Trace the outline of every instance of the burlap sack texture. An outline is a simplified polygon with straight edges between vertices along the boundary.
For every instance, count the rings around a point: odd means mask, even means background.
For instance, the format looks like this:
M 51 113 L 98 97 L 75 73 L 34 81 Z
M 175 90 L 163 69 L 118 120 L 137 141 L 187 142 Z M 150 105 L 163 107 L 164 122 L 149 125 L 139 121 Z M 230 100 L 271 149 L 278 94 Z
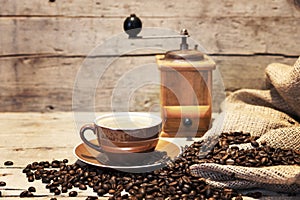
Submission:
M 276 148 L 300 150 L 300 60 L 300 56 L 293 66 L 275 63 L 271 64 L 265 70 L 266 76 L 267 90 L 260 90 L 246 89 L 240 90 L 227 97 L 222 106 L 223 111 L 216 120 L 211 129 L 204 135 L 203 140 L 208 140 L 213 136 L 217 136 L 224 132 L 241 131 L 251 133 L 252 136 L 259 136 L 258 142 L 262 141 L 266 141 L 269 146 Z M 300 166 L 293 165 L 291 166 L 275 166 L 258 168 L 215 164 L 216 163 L 205 163 L 191 166 L 190 170 L 192 175 L 207 178 L 208 183 L 214 186 L 221 187 L 228 187 L 236 189 L 244 189 L 259 188 L 279 192 L 300 193 Z M 251 144 L 241 144 L 238 148 L 252 148 Z

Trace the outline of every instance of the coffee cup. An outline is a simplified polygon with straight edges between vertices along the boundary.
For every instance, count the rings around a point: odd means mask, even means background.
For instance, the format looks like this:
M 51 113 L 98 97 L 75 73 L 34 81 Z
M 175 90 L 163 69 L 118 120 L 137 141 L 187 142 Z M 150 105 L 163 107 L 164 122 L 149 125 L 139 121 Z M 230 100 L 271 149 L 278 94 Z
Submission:
M 162 126 L 162 122 L 161 118 L 155 115 L 149 113 L 139 112 L 117 112 L 115 113 L 105 114 L 98 117 L 94 120 L 94 123 L 84 125 L 80 130 L 80 136 L 83 142 L 90 147 L 100 152 L 111 153 L 133 153 L 150 152 L 154 150 L 158 142 Z M 97 144 L 92 143 L 86 138 L 85 134 L 87 130 L 91 130 L 96 136 L 97 140 Z

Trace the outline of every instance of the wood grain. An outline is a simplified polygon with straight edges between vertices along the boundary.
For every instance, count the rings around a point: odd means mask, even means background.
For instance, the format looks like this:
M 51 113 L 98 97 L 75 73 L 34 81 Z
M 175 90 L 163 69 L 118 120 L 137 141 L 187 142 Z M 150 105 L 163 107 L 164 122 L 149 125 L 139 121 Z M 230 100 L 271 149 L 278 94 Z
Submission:
M 184 28 L 188 29 L 191 35 L 193 40 L 197 41 L 210 53 L 243 54 L 263 53 L 266 54 L 281 54 L 293 56 L 300 55 L 298 34 L 300 31 L 300 18 L 290 17 L 263 17 L 259 18 L 245 17 L 202 17 L 198 19 L 172 18 L 157 18 L 145 19 L 145 27 L 162 27 L 166 29 L 174 30 L 175 33 Z M 52 55 L 86 55 L 96 47 L 108 39 L 112 40 L 110 45 L 106 46 L 106 54 L 113 53 L 117 53 L 118 49 L 123 47 L 126 36 L 122 29 L 122 19 L 111 18 L 107 19 L 83 18 L 43 18 L 39 17 L 31 18 L 24 17 L 20 18 L 0 17 L 0 29 L 5 31 L 0 40 L 1 51 L 1 55 L 31 54 Z M 133 41 L 131 48 L 138 47 L 141 45 L 153 47 L 160 47 L 163 42 L 166 42 L 165 46 L 174 47 L 174 42 L 170 44 L 167 40 L 156 40 L 146 43 L 143 41 Z M 119 26 L 112 26 L 112 24 L 119 24 Z M 167 31 L 161 30 L 162 34 Z
M 72 100 L 74 87 L 79 71 L 83 66 L 82 65 L 84 58 L 46 57 L 39 56 L 35 57 L 22 57 L 0 58 L 0 81 L 4 84 L 0 84 L 0 98 L 1 102 L 0 111 L 36 111 L 40 112 L 63 111 L 72 111 Z M 96 87 L 95 108 L 98 111 L 108 111 L 113 99 L 116 107 L 121 104 L 117 102 L 120 102 L 128 101 L 130 110 L 135 111 L 159 110 L 159 85 L 149 85 L 138 87 L 127 85 L 119 85 L 117 90 L 113 94 L 113 88 L 122 80 L 121 77 L 126 74 L 134 74 L 132 69 L 139 69 L 143 71 L 144 67 L 152 68 L 151 76 L 154 82 L 160 82 L 159 73 L 154 56 L 143 56 L 141 57 L 126 57 L 118 59 L 108 67 L 106 72 L 100 79 L 96 79 L 94 87 Z M 218 111 L 220 102 L 223 100 L 225 92 L 232 91 L 242 88 L 264 88 L 264 70 L 267 65 L 274 62 L 278 62 L 291 65 L 295 62 L 296 58 L 287 58 L 279 56 L 212 56 L 217 64 L 217 69 L 213 71 L 213 107 L 214 111 Z M 82 89 L 80 94 L 89 96 L 87 90 Z M 128 94 L 128 88 L 135 89 L 132 94 Z M 87 72 L 87 77 L 92 73 Z M 145 75 L 151 74 L 148 71 Z M 138 81 L 134 77 L 133 80 Z
M 44 16 L 49 17 L 53 16 L 70 17 L 116 17 L 116 16 L 124 18 L 134 12 L 143 17 L 184 17 L 217 16 L 251 16 L 255 17 L 268 16 L 266 17 L 275 16 L 279 17 L 294 16 L 300 16 L 292 0 L 256 0 L 252 1 L 242 0 L 237 1 L 229 0 L 219 0 L 215 1 L 207 0 L 189 0 L 166 1 L 154 0 L 150 2 L 140 1 L 97 0 L 88 1 L 83 4 L 81 0 L 60 0 L 53 3 L 46 0 L 45 1 L 37 0 L 28 0 L 18 4 L 18 0 L 0 0 L 1 5 L 0 12 L 2 15 L 17 16 Z
M 111 55 L 123 54 L 128 44 L 130 57 L 125 57 L 114 63 L 114 67 L 109 69 L 106 76 L 102 77 L 99 88 L 96 92 L 95 105 L 90 105 L 98 111 L 106 111 L 114 98 L 114 109 L 124 109 L 124 94 L 129 108 L 136 111 L 159 110 L 159 91 L 156 86 L 145 86 L 137 89 L 131 93 L 122 88 L 118 90 L 119 94 L 113 97 L 115 85 L 123 74 L 138 65 L 154 63 L 154 55 L 172 49 L 178 48 L 178 40 L 133 41 L 128 39 L 122 29 L 123 20 L 131 13 L 135 13 L 142 18 L 144 28 L 142 34 L 154 34 L 163 35 L 177 32 L 183 28 L 187 28 L 191 36 L 189 43 L 191 48 L 196 44 L 200 44 L 199 48 L 210 54 L 217 63 L 217 68 L 213 75 L 213 109 L 217 111 L 225 92 L 230 92 L 242 88 L 264 88 L 264 69 L 270 62 L 280 62 L 292 64 L 300 54 L 298 33 L 300 32 L 300 11 L 291 0 L 262 0 L 248 1 L 244 0 L 236 1 L 221 0 L 217 1 L 202 0 L 174 1 L 121 1 L 96 0 L 83 3 L 79 0 L 62 0 L 52 3 L 46 0 L 30 0 L 22 2 L 15 0 L 0 0 L 1 5 L 0 10 L 0 82 L 0 111 L 40 111 L 44 112 L 60 110 L 72 110 L 72 97 L 77 74 L 85 57 L 98 47 L 98 51 L 92 53 L 102 58 L 109 60 Z M 88 97 L 91 93 L 81 90 L 84 96 Z M 88 72 L 85 80 L 94 74 Z M 88 102 L 87 98 L 76 101 Z

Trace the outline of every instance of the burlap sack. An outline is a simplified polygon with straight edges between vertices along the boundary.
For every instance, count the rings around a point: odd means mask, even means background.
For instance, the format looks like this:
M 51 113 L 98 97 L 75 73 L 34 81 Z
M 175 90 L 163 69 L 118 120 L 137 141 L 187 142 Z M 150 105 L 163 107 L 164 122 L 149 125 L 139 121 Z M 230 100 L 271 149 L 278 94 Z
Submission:
M 227 97 L 222 106 L 222 112 L 216 120 L 211 129 L 204 135 L 203 140 L 209 140 L 213 136 L 217 136 L 224 132 L 241 131 L 248 132 L 253 136 L 259 136 L 258 142 L 265 140 L 269 146 L 276 148 L 300 150 L 300 125 L 299 121 L 300 117 L 300 56 L 296 63 L 292 66 L 275 63 L 266 67 L 266 81 L 268 86 L 268 90 L 260 90 L 246 89 L 240 90 Z M 236 189 L 245 189 L 258 188 L 281 192 L 285 192 L 300 193 L 300 166 L 276 166 L 256 168 L 252 167 L 231 166 L 212 163 L 205 163 L 191 166 L 190 170 L 192 175 L 207 178 L 209 184 L 219 187 L 228 187 Z M 241 144 L 238 148 L 254 148 L 249 144 Z

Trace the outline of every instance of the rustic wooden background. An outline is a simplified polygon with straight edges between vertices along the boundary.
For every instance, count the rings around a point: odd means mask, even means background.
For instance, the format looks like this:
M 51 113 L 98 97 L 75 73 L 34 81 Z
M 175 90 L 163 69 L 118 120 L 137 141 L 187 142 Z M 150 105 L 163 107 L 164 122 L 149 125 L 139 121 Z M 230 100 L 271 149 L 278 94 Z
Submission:
M 24 1 L 14 0 L 0 0 L 0 107 L 0 111 L 71 111 L 73 89 L 77 73 L 86 57 L 93 48 L 113 35 L 122 33 L 122 25 L 125 18 L 131 13 L 135 13 L 142 19 L 144 27 L 162 27 L 177 31 L 183 28 L 187 28 L 192 37 L 201 43 L 216 62 L 227 93 L 243 88 L 264 88 L 264 69 L 269 63 L 278 62 L 292 65 L 300 53 L 300 17 L 299 0 L 205 0 L 180 0 L 166 1 L 158 0 L 146 1 L 130 0 L 126 1 L 106 0 L 92 0 L 88 1 L 74 0 L 28 0 Z M 147 87 L 136 92 L 130 105 L 132 110 L 146 110 L 153 109 L 159 102 L 159 87 Z M 121 65 L 123 69 L 128 70 L 137 65 L 155 61 L 153 53 L 142 52 L 137 55 L 124 56 L 114 63 L 116 67 Z M 112 91 L 111 85 L 104 85 L 96 94 L 96 111 L 107 111 Z M 218 110 L 221 83 L 219 79 L 215 77 L 214 86 L 214 110 Z M 120 75 L 120 70 L 111 70 L 107 80 L 117 80 Z M 102 54 L 102 58 L 108 55 Z

